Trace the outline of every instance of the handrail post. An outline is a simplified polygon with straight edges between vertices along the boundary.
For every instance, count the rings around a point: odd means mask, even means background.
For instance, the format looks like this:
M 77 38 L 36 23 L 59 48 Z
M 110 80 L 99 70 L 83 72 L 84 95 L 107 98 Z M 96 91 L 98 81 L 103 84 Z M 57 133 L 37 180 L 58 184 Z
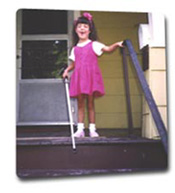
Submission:
M 123 70 L 124 78 L 125 86 L 126 100 L 127 110 L 128 126 L 128 135 L 131 136 L 133 135 L 133 124 L 132 113 L 131 106 L 130 91 L 129 81 L 128 70 L 127 60 L 125 47 L 119 49 L 121 49 L 121 50 L 123 62 Z
M 154 99 L 152 95 L 151 91 L 147 82 L 144 75 L 143 70 L 142 70 L 138 60 L 137 56 L 130 40 L 125 40 L 124 43 L 125 46 L 127 46 L 130 56 L 131 59 L 137 75 L 139 81 L 144 94 L 145 98 L 150 109 L 155 123 L 162 141 L 164 148 L 167 154 L 168 150 L 168 138 L 166 129 L 161 117 L 160 113 L 159 112 Z

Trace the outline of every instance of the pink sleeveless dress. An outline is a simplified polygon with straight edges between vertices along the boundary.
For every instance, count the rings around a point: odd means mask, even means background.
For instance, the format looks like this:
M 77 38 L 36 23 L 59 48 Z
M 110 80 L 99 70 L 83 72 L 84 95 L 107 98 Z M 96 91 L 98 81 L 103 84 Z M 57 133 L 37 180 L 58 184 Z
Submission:
M 89 42 L 89 43 L 82 47 L 75 46 L 74 48 L 75 60 L 75 66 L 74 71 L 72 74 L 70 84 L 70 97 L 76 97 L 81 94 L 92 95 L 96 97 L 99 97 L 104 95 L 105 93 L 104 89 L 104 85 L 102 77 L 101 72 L 98 65 L 98 58 L 97 56 L 93 50 L 92 43 L 94 42 Z

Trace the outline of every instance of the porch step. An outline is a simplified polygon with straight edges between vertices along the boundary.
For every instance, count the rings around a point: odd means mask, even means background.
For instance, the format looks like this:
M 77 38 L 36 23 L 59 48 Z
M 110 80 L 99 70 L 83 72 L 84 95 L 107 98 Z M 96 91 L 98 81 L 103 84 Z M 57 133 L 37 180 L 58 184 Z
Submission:
M 71 137 L 19 137 L 17 140 L 17 175 L 22 178 L 41 177 L 70 176 L 97 174 L 132 172 L 134 171 L 165 170 L 167 167 L 167 156 L 160 141 L 140 138 L 111 138 L 107 137 L 91 138 L 87 137 L 83 138 L 76 138 L 77 151 L 73 152 L 71 144 Z

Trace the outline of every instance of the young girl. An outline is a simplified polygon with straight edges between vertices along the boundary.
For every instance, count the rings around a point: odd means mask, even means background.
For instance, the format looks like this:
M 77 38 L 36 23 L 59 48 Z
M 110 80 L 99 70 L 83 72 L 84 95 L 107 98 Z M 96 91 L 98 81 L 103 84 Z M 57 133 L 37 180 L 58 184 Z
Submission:
M 102 76 L 98 65 L 98 61 L 97 57 L 101 55 L 104 52 L 110 52 L 114 51 L 118 47 L 123 47 L 122 44 L 124 42 L 117 42 L 109 46 L 107 46 L 97 41 L 97 35 L 94 23 L 92 17 L 92 15 L 88 13 L 85 13 L 77 19 L 74 23 L 73 34 L 73 40 L 74 46 L 71 51 L 70 57 L 69 58 L 72 62 L 66 69 L 63 74 L 63 78 L 68 77 L 68 72 L 74 69 L 74 71 L 71 77 L 70 86 L 70 97 L 76 97 L 78 100 L 78 123 L 77 130 L 74 134 L 75 137 L 85 137 L 84 127 L 85 105 L 85 101 L 87 98 L 87 106 L 89 122 L 89 137 L 98 137 L 99 135 L 96 130 L 95 121 L 95 113 L 94 98 L 102 96 L 105 94 L 104 90 L 104 86 Z

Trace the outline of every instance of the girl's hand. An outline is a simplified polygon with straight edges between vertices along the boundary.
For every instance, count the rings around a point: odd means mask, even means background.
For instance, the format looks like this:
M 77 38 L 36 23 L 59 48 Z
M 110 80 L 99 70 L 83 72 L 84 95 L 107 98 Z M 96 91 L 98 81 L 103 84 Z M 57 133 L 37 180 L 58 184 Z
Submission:
M 121 42 L 117 42 L 117 46 L 120 47 L 125 47 L 123 45 L 123 41 L 119 41 Z
M 75 65 L 75 63 L 73 62 L 65 69 L 63 75 L 62 76 L 65 80 L 66 77 L 69 78 L 69 76 L 68 72 L 74 69 Z
M 123 41 L 119 41 L 121 42 L 117 42 L 111 45 L 103 47 L 102 50 L 104 52 L 113 52 L 116 48 L 121 47 L 123 47 Z
M 66 76 L 68 79 L 68 72 L 69 71 L 65 70 L 62 76 L 65 80 Z

